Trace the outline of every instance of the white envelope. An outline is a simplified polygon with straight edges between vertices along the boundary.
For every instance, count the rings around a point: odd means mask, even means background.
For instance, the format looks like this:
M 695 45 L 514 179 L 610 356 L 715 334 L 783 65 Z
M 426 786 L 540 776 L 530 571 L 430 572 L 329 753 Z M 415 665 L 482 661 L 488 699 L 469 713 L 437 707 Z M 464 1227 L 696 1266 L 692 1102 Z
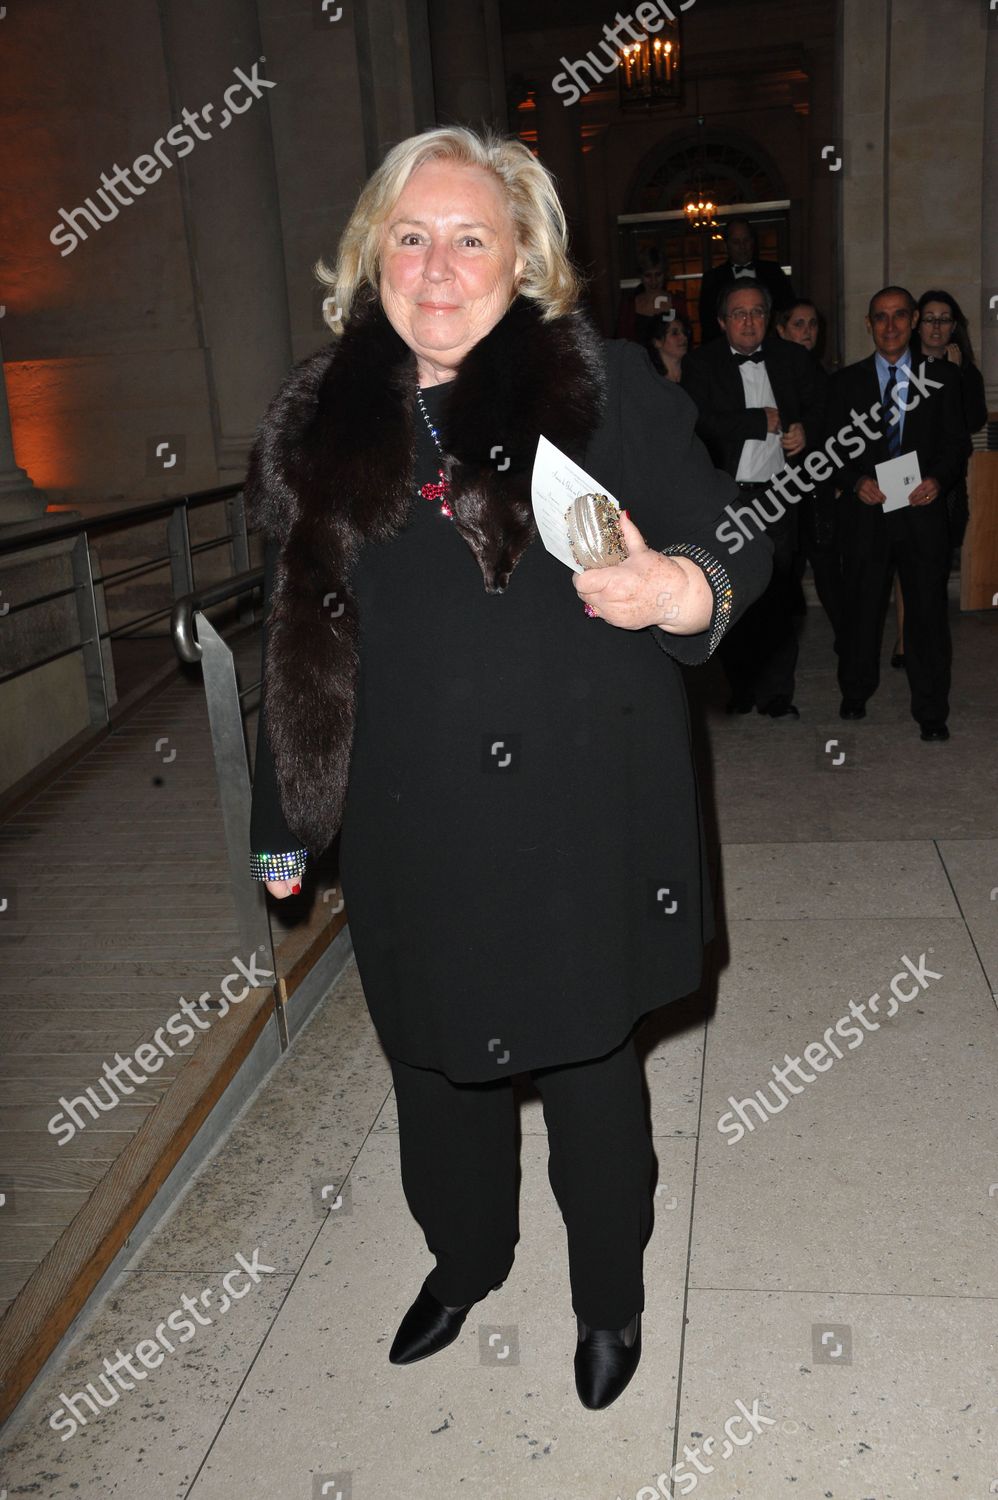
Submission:
M 585 571 L 576 561 L 572 553 L 565 516 L 569 506 L 580 494 L 603 493 L 619 511 L 619 502 L 597 481 L 541 434 L 532 474 L 532 504 L 539 535 L 546 549 L 574 572 L 581 573 Z
M 910 503 L 909 494 L 921 481 L 920 467 L 917 452 L 901 453 L 895 458 L 876 465 L 876 482 L 887 498 L 882 505 L 885 512 L 907 507 Z

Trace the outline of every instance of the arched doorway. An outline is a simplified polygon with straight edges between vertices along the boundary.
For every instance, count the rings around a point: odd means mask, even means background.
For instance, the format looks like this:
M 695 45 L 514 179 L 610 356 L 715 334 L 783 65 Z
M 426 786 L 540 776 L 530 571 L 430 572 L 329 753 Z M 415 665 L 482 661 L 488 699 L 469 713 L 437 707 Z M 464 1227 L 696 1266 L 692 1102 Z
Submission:
M 639 283 L 639 256 L 654 247 L 669 266 L 668 287 L 686 307 L 697 342 L 699 338 L 699 284 L 705 270 L 724 259 L 723 223 L 735 214 L 749 218 L 756 233 L 760 258 L 776 261 L 791 273 L 789 204 L 780 172 L 762 149 L 733 132 L 702 132 L 691 130 L 658 145 L 637 167 L 627 199 L 627 211 L 618 216 L 620 291 Z M 688 196 L 700 190 L 719 207 L 716 215 L 720 228 L 713 230 L 691 230 L 683 209 Z

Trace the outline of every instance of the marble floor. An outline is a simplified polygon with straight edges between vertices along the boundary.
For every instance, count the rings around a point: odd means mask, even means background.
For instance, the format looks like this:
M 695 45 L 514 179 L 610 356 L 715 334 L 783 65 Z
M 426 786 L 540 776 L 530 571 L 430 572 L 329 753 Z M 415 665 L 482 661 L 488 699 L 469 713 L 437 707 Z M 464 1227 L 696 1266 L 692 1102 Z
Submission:
M 720 835 L 723 914 L 713 981 L 702 994 L 659 1014 L 641 1034 L 658 1171 L 655 1230 L 647 1252 L 643 1363 L 613 1408 L 592 1414 L 578 1404 L 571 1373 L 574 1338 L 562 1225 L 547 1182 L 544 1131 L 537 1098 L 522 1099 L 521 1241 L 511 1278 L 474 1311 L 457 1343 L 434 1359 L 401 1371 L 386 1360 L 393 1330 L 431 1263 L 402 1198 L 391 1084 L 352 963 L 298 1040 L 61 1358 L 38 1382 L 10 1427 L 0 1466 L 0 1493 L 50 1500 L 258 1500 L 489 1497 L 520 1500 L 641 1500 L 694 1493 L 703 1500 L 937 1500 L 998 1494 L 998 1016 L 998 811 L 994 750 L 998 725 L 998 615 L 955 617 L 956 669 L 949 745 L 923 745 L 908 712 L 903 674 L 889 670 L 863 724 L 840 725 L 827 630 L 812 608 L 801 650 L 798 723 L 724 717 L 724 685 L 713 665 L 690 679 L 710 819 Z M 151 1367 L 98 1416 L 76 1394 L 144 1340 Z M 780 1092 L 773 1068 L 805 1058 Z M 150 1342 L 163 1324 L 177 1336 L 171 1353 Z

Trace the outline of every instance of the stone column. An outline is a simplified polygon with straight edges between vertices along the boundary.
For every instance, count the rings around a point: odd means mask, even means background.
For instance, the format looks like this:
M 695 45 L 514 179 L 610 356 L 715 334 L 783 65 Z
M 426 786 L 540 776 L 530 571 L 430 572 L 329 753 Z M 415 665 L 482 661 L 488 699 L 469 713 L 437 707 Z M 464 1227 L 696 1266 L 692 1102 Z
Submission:
M 212 112 L 200 125 L 212 135 L 178 164 L 185 196 L 193 282 L 207 358 L 220 483 L 242 479 L 254 430 L 292 358 L 279 204 L 266 88 L 246 107 L 251 94 L 244 86 L 234 98 L 242 112 L 223 127 L 225 89 L 238 82 L 236 67 L 250 77 L 269 78 L 254 0 L 212 0 L 212 5 L 194 6 L 187 0 L 163 0 L 164 52 L 174 117 L 179 119 L 184 108 L 197 112 L 211 100 Z
M 581 105 L 577 102 L 568 106 L 551 86 L 556 69 L 539 77 L 536 96 L 536 116 L 539 158 L 557 179 L 559 194 L 569 227 L 571 253 L 577 264 L 585 265 L 589 258 L 589 247 L 587 241 L 583 168 L 580 129 Z
M 353 11 L 358 83 L 357 110 L 365 146 L 365 176 L 374 172 L 393 144 L 435 125 L 430 29 L 425 0 L 355 0 Z
M 931 286 L 949 289 L 968 314 L 975 346 L 978 342 L 977 312 L 980 302 L 982 226 L 982 192 L 994 172 L 983 146 L 986 35 L 982 27 L 983 4 L 946 8 L 945 14 L 916 0 L 893 0 L 889 66 L 890 159 L 886 198 L 888 206 L 888 280 L 907 286 L 916 298 Z M 931 59 L 931 83 L 925 75 Z
M 3 368 L 2 348 L 0 348 L 0 526 L 36 519 L 45 513 L 46 493 L 36 489 L 27 473 L 16 464 Z
M 974 334 L 982 268 L 978 246 L 990 243 L 982 218 L 982 163 L 988 180 L 985 136 L 985 39 L 993 58 L 998 14 L 986 34 L 981 9 L 970 5 L 947 12 L 942 46 L 939 13 L 915 0 L 842 0 L 843 112 L 845 153 L 843 192 L 843 275 L 847 362 L 859 358 L 871 349 L 863 321 L 870 295 L 888 282 L 906 285 L 915 297 L 934 284 L 950 290 L 968 311 Z M 932 59 L 931 80 L 927 77 L 927 60 Z
M 437 119 L 440 124 L 462 124 L 474 127 L 489 124 L 502 131 L 508 129 L 498 0 L 428 0 L 427 6 Z
M 984 103 L 982 238 L 981 280 L 982 285 L 979 357 L 985 381 L 989 412 L 998 411 L 998 181 L 993 165 L 998 158 L 998 12 L 996 10 L 988 30 Z
M 843 165 L 841 190 L 842 298 L 841 340 L 846 364 L 867 355 L 871 346 L 864 319 L 871 294 L 887 282 L 886 201 L 888 163 L 886 139 L 889 107 L 887 73 L 888 29 L 885 0 L 842 0 L 840 39 L 842 62 Z

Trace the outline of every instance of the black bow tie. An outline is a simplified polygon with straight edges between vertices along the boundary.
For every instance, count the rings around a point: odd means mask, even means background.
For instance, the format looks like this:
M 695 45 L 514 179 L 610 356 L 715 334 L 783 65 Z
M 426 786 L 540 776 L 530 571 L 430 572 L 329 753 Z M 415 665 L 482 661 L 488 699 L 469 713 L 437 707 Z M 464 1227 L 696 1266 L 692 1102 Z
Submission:
M 736 354 L 735 357 L 736 364 L 741 365 L 747 362 L 760 363 L 765 363 L 765 356 L 763 350 L 759 350 L 751 354 Z

